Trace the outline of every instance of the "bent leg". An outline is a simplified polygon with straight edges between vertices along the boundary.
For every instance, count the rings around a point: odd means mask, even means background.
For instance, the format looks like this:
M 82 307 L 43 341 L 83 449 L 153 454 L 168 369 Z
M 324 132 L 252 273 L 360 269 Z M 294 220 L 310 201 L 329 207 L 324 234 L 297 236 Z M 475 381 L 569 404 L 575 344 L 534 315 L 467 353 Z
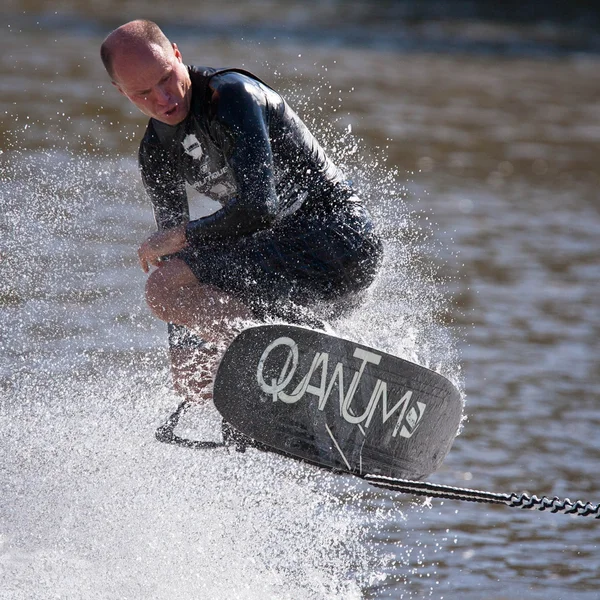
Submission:
M 170 341 L 169 351 L 171 366 L 171 374 L 174 388 L 177 393 L 188 400 L 199 402 L 211 401 L 214 378 L 222 353 L 218 347 L 204 343 L 197 346 L 183 345 Z
M 251 311 L 240 301 L 219 288 L 209 284 L 200 283 L 185 262 L 181 259 L 175 258 L 164 263 L 149 276 L 146 286 L 146 300 L 153 314 L 164 321 L 186 326 L 196 332 L 210 342 L 229 341 L 229 331 L 236 321 L 246 320 L 252 317 Z
M 171 373 L 175 390 L 186 399 L 196 401 L 208 401 L 212 396 L 212 384 L 223 350 L 239 330 L 239 321 L 250 318 L 251 313 L 241 302 L 214 286 L 199 283 L 185 262 L 180 259 L 173 259 L 164 263 L 149 276 L 146 287 L 146 300 L 153 314 L 162 320 L 177 325 L 183 325 L 208 342 L 201 343 L 179 343 L 170 340 Z

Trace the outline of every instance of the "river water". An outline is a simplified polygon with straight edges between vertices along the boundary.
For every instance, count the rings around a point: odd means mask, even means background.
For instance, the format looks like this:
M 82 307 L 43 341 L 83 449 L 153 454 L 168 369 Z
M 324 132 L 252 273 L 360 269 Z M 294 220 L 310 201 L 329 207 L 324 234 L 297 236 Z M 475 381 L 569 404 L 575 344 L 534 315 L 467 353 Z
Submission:
M 197 452 L 155 443 L 152 432 L 179 402 L 169 383 L 165 327 L 151 318 L 143 302 L 144 276 L 135 262 L 136 248 L 154 225 L 137 173 L 135 155 L 145 120 L 109 85 L 98 58 L 98 45 L 109 30 L 133 17 L 157 19 L 191 64 L 245 67 L 282 91 L 361 190 L 385 234 L 388 261 L 364 309 L 335 326 L 340 333 L 437 370 L 455 382 L 464 394 L 466 419 L 447 459 L 430 481 L 497 492 L 519 491 L 600 502 L 600 197 L 600 45 L 597 14 L 581 12 L 586 3 L 554 4 L 545 19 L 506 20 L 474 3 L 358 2 L 173 2 L 150 9 L 143 2 L 10 1 L 3 3 L 0 43 L 0 183 L 0 598 L 15 599 L 328 598 L 597 599 L 600 586 L 600 520 L 396 495 L 273 456 L 256 453 Z M 213 414 L 198 420 L 207 435 L 218 436 Z

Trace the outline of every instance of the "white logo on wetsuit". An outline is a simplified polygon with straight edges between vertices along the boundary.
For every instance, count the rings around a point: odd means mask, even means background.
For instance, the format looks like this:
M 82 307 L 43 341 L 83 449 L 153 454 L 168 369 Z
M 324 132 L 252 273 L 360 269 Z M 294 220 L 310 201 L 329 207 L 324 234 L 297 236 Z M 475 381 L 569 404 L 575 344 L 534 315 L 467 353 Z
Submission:
M 182 142 L 185 152 L 193 158 L 197 160 L 201 160 L 203 155 L 203 151 L 199 141 L 194 134 L 188 134 Z

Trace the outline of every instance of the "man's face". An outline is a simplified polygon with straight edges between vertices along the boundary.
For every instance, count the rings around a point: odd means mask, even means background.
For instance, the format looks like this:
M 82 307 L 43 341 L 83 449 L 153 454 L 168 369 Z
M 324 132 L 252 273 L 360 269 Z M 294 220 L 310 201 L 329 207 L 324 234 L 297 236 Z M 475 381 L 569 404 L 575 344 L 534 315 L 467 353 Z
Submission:
M 157 46 L 134 47 L 127 52 L 116 56 L 113 62 L 114 79 L 113 84 L 138 108 L 146 115 L 169 125 L 177 125 L 185 119 L 190 109 L 191 95 L 191 83 L 187 69 L 183 63 L 181 54 L 174 43 L 172 51 L 168 52 Z

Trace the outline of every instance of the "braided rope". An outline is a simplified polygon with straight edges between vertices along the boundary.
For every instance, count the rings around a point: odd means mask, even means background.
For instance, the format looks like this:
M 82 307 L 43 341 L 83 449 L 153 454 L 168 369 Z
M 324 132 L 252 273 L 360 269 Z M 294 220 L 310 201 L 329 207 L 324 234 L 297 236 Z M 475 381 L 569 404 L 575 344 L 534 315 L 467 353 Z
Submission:
M 526 509 L 536 509 L 541 511 L 548 510 L 553 513 L 574 514 L 578 516 L 592 516 L 597 519 L 600 519 L 600 505 L 578 500 L 574 502 L 568 498 L 562 499 L 555 497 L 551 499 L 544 496 L 539 498 L 535 495 L 531 496 L 524 494 L 519 495 L 512 493 L 506 504 L 512 507 L 516 507 Z
M 551 499 L 544 496 L 540 498 L 536 495 L 496 493 L 424 482 L 390 478 L 384 476 L 367 474 L 363 476 L 365 480 L 374 485 L 401 492 L 424 496 L 448 499 L 466 501 L 495 504 L 504 504 L 510 507 L 543 511 L 548 510 L 553 513 L 559 513 L 581 516 L 591 516 L 600 520 L 600 504 L 594 504 L 578 500 L 574 502 L 569 499 L 562 499 L 555 497 Z

